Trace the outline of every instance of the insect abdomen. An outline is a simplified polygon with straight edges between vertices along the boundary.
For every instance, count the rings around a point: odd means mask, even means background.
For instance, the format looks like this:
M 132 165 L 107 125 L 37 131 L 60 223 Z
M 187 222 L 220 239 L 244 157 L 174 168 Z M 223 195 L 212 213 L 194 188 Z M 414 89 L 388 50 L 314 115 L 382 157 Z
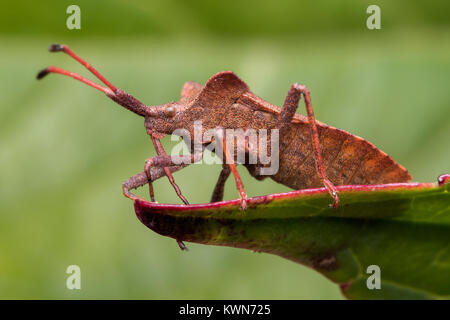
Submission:
M 366 140 L 342 130 L 321 124 L 318 127 L 321 153 L 327 178 L 335 185 L 360 184 L 375 184 L 401 182 L 408 182 L 411 178 L 407 170 L 397 163 L 385 153 Z M 322 183 L 316 169 L 314 156 L 311 142 L 309 124 L 301 122 L 291 124 L 292 128 L 287 135 L 281 138 L 280 164 L 278 173 L 271 178 L 294 189 L 321 187 Z

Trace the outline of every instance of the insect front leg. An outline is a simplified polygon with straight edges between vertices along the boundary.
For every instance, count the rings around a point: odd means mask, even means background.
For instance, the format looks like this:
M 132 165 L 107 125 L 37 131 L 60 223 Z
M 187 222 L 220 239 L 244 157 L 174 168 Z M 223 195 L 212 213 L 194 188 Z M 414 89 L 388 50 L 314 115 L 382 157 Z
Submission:
M 217 182 L 215 187 L 211 198 L 211 202 L 219 202 L 223 200 L 225 183 L 229 176 L 231 172 L 229 166 L 224 164 L 223 163 L 223 167 L 221 171 Z
M 127 197 L 134 200 L 138 199 L 146 201 L 145 200 L 131 193 L 131 190 L 141 187 L 150 182 L 152 182 L 160 178 L 165 176 L 164 168 L 158 167 L 154 167 L 145 172 L 141 172 L 131 177 L 122 184 L 123 193 Z M 187 166 L 187 164 L 182 164 L 178 165 L 169 167 L 170 172 L 175 172 L 180 170 Z
M 339 202 L 338 193 L 336 187 L 327 178 L 324 170 L 322 157 L 320 147 L 318 131 L 311 102 L 310 93 L 306 86 L 295 83 L 291 87 L 287 95 L 282 109 L 279 118 L 278 124 L 280 132 L 280 136 L 283 136 L 285 132 L 289 129 L 291 121 L 295 114 L 300 98 L 301 94 L 303 94 L 305 101 L 305 106 L 308 119 L 308 123 L 310 127 L 312 143 L 316 166 L 316 169 L 326 189 L 334 199 L 333 207 L 337 209 Z
M 183 202 L 185 204 L 189 204 L 187 200 L 182 194 L 180 189 L 177 184 L 176 184 L 172 175 L 171 172 L 167 166 L 165 166 L 164 169 L 165 173 L 178 196 Z M 167 156 L 167 155 L 159 139 L 155 137 L 149 132 L 156 151 L 159 156 Z M 150 181 L 149 186 L 150 195 L 153 202 L 154 201 L 154 197 L 153 186 Z M 147 172 L 147 170 L 144 171 Z
M 170 156 L 166 154 L 160 155 L 155 156 L 147 159 L 144 167 L 144 171 L 147 175 L 149 184 L 150 185 L 153 180 L 151 175 L 153 168 L 161 168 L 164 172 L 166 176 L 170 177 L 168 181 L 172 181 L 176 188 L 177 193 L 186 205 L 188 204 L 181 192 L 179 188 L 175 183 L 172 176 L 171 171 L 172 173 L 171 167 L 177 167 L 175 166 L 185 165 L 199 161 L 203 155 L 203 151 L 195 154 L 182 156 L 180 155 Z M 153 197 L 151 201 L 154 201 Z M 152 188 L 149 192 L 151 193 Z

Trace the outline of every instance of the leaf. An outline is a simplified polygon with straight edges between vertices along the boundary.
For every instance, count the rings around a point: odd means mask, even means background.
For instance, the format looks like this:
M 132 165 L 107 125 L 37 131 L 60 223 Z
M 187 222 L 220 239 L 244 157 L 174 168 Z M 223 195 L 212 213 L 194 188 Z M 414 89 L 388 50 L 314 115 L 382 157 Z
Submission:
M 341 202 L 338 209 L 329 208 L 330 197 L 324 188 L 303 190 L 257 197 L 249 199 L 247 211 L 239 211 L 239 199 L 217 203 L 190 205 L 173 205 L 152 203 L 139 199 L 135 199 L 135 209 L 137 216 L 143 224 L 159 234 L 179 240 L 211 245 L 229 246 L 274 254 L 313 268 L 340 286 L 344 295 L 351 299 L 450 299 L 450 193 L 449 174 L 439 178 L 440 183 L 404 183 L 398 184 L 338 187 Z M 381 271 L 381 289 L 369 290 L 366 284 L 369 276 L 366 269 L 371 265 L 378 265 Z M 275 277 L 278 270 L 273 270 Z

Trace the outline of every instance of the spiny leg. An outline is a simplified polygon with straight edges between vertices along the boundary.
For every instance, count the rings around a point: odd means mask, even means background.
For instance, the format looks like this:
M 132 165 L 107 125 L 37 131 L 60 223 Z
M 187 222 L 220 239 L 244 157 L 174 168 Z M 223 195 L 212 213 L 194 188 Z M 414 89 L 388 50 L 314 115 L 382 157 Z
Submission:
M 142 199 L 139 197 L 130 192 L 130 190 L 135 189 L 139 187 L 141 187 L 148 183 L 150 181 L 148 180 L 153 181 L 160 177 L 164 175 L 163 171 L 159 169 L 159 175 L 155 176 L 155 170 L 160 168 L 156 168 L 149 174 L 145 172 L 142 172 L 135 175 L 126 180 L 122 185 L 122 189 L 124 196 L 132 200 Z
M 214 189 L 210 202 L 218 202 L 223 200 L 225 183 L 229 176 L 231 172 L 229 167 L 228 166 L 224 164 L 221 171 L 217 182 Z
M 312 143 L 316 166 L 316 169 L 326 189 L 334 199 L 333 207 L 337 209 L 339 202 L 338 193 L 336 187 L 327 179 L 323 165 L 322 155 L 320 150 L 319 135 L 311 102 L 310 93 L 306 86 L 295 83 L 291 87 L 288 93 L 279 117 L 279 124 L 280 136 L 283 136 L 290 126 L 291 121 L 295 114 L 300 99 L 300 95 L 303 94 L 305 101 L 305 106 L 308 118 L 308 123 L 310 127 Z
M 186 199 L 182 195 L 180 190 L 174 181 L 172 176 L 170 167 L 177 166 L 181 164 L 186 164 L 193 163 L 199 160 L 203 155 L 203 153 L 199 153 L 192 155 L 188 155 L 182 156 L 178 155 L 174 156 L 170 156 L 164 153 L 147 159 L 144 167 L 144 171 L 148 176 L 148 180 L 150 184 L 151 182 L 150 170 L 154 167 L 163 168 L 165 175 L 169 177 L 169 181 L 172 181 L 176 191 L 180 198 L 185 204 L 189 204 Z M 154 199 L 151 200 L 154 201 Z
M 150 176 L 152 168 L 167 168 L 171 172 L 170 167 L 179 166 L 190 164 L 200 160 L 199 159 L 203 156 L 203 152 L 195 155 L 159 155 L 148 158 L 145 163 L 144 170 L 149 173 L 149 180 L 152 177 Z
M 216 132 L 223 149 L 223 153 L 225 156 L 225 162 L 233 174 L 234 178 L 235 178 L 236 186 L 239 192 L 241 200 L 241 209 L 244 210 L 246 209 L 247 201 L 247 197 L 242 181 L 238 172 L 233 158 L 228 150 L 226 142 L 225 131 L 224 129 L 218 129 Z
M 165 173 L 178 196 L 182 201 L 185 204 L 189 204 L 189 203 L 186 198 L 182 195 L 181 191 L 177 184 L 176 184 L 172 175 L 168 167 L 166 165 L 164 168 Z M 159 139 L 155 138 L 156 137 L 151 136 L 152 141 L 156 150 L 157 154 L 161 156 L 167 156 L 167 155 Z M 152 192 L 151 190 L 150 188 L 150 192 Z
M 158 179 L 165 176 L 164 168 L 158 167 L 152 167 L 146 172 L 141 172 L 131 177 L 123 183 L 122 188 L 124 195 L 132 200 L 140 199 L 141 200 L 145 200 L 130 192 L 130 190 L 139 188 L 150 182 L 153 182 Z M 169 168 L 171 172 L 175 172 L 180 170 L 187 166 L 187 164 L 179 164 L 181 165 L 172 166 Z

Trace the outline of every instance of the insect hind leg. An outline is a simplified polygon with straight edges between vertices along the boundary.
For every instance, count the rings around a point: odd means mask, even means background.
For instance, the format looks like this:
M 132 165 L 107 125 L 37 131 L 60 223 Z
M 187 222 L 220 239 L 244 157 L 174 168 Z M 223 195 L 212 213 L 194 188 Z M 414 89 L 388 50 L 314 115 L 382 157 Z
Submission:
M 321 179 L 323 184 L 334 200 L 332 207 L 337 208 L 339 204 L 339 198 L 337 190 L 330 180 L 327 179 L 323 165 L 323 161 L 320 149 L 319 136 L 311 101 L 309 89 L 305 86 L 297 83 L 294 83 L 291 87 L 287 95 L 279 117 L 278 124 L 280 132 L 280 136 L 283 136 L 287 130 L 289 130 L 291 121 L 294 116 L 299 103 L 301 94 L 303 94 L 305 102 L 305 106 L 307 114 L 308 122 L 310 129 L 313 149 L 317 172 Z

